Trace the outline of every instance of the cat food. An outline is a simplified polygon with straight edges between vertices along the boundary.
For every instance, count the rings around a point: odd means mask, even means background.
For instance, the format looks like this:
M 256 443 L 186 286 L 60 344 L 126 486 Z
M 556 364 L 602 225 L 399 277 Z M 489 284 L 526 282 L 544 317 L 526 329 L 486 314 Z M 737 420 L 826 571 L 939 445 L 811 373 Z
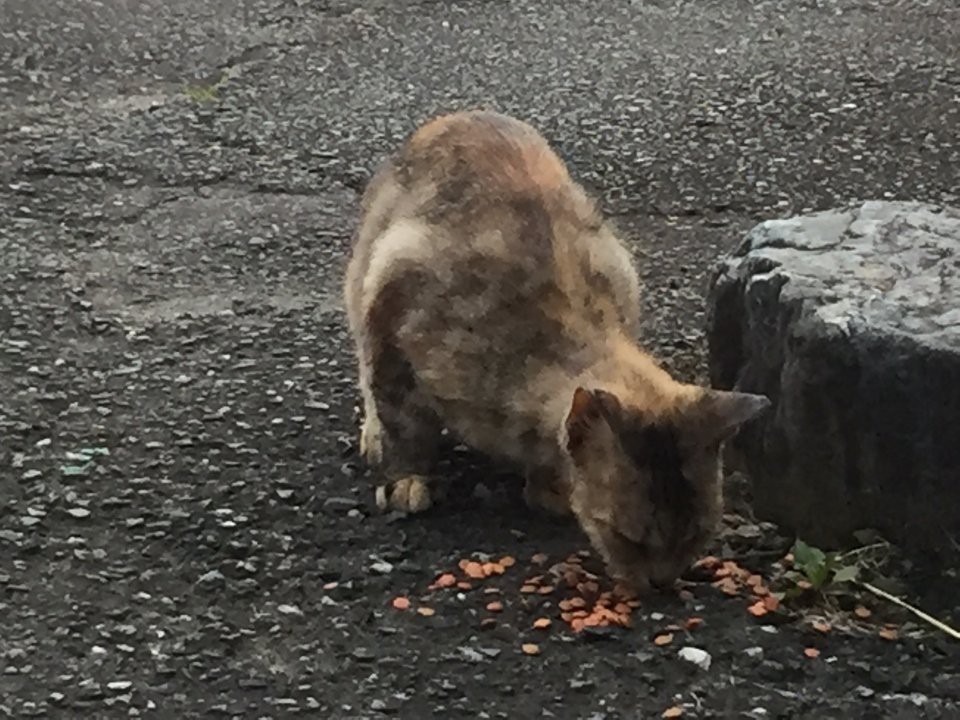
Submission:
M 398 610 L 405 610 L 409 609 L 411 603 L 409 599 L 405 597 L 401 596 L 393 599 L 392 604 L 393 607 Z

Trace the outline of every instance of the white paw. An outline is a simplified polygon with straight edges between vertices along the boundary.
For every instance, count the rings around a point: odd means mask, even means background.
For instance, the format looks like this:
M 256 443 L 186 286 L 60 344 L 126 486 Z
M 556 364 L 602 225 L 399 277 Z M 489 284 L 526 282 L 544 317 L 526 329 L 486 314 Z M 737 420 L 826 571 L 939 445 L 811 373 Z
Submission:
M 430 488 L 425 477 L 417 475 L 412 475 L 398 480 L 388 485 L 378 486 L 376 490 L 376 504 L 381 511 L 394 510 L 409 513 L 419 513 L 428 509 L 432 503 Z

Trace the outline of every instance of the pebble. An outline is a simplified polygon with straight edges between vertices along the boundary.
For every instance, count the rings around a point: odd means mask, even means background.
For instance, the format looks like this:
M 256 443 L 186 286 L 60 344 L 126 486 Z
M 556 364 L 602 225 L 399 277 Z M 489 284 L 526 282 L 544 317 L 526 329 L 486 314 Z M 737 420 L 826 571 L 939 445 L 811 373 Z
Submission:
M 385 575 L 391 573 L 395 567 L 390 563 L 382 560 L 378 560 L 371 565 L 371 570 L 379 574 Z
M 696 665 L 705 671 L 709 670 L 712 660 L 711 655 L 707 652 L 698 648 L 688 646 L 681 648 L 678 652 L 678 656 L 682 659 Z
M 743 652 L 749 657 L 755 659 L 762 658 L 764 653 L 763 648 L 758 646 L 747 648 Z
M 335 512 L 345 512 L 354 508 L 359 504 L 357 501 L 352 498 L 346 497 L 329 497 L 323 501 L 323 510 L 331 510 Z

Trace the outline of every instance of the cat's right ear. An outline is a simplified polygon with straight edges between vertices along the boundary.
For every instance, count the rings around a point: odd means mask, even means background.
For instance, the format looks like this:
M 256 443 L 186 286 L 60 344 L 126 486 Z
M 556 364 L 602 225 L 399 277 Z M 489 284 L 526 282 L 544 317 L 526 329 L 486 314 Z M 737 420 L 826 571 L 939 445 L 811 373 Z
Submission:
M 613 413 L 619 408 L 619 402 L 615 396 L 603 390 L 588 390 L 579 386 L 574 392 L 570 409 L 565 420 L 566 448 L 569 453 L 574 454 L 583 448 L 596 434 L 600 429 L 608 425 Z

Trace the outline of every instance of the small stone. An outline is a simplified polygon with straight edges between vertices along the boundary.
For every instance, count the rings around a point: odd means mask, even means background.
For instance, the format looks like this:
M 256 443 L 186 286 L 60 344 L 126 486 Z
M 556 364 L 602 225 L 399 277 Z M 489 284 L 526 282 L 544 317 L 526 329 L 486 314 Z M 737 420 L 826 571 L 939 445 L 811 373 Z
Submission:
M 85 518 L 90 516 L 90 511 L 85 508 L 77 507 L 75 508 L 71 508 L 67 510 L 68 514 L 75 518 Z
M 758 646 L 745 648 L 744 653 L 752 659 L 757 659 L 762 658 L 764 653 L 763 648 Z
M 106 684 L 108 689 L 114 691 L 123 691 L 128 689 L 133 686 L 131 681 L 124 680 L 122 681 L 112 681 Z
M 356 660 L 363 662 L 369 662 L 375 659 L 374 653 L 366 647 L 357 647 L 351 652 L 351 656 Z
M 699 667 L 703 670 L 709 670 L 712 660 L 711 655 L 707 652 L 698 648 L 688 646 L 681 648 L 678 652 L 678 657 Z
M 329 497 L 324 501 L 322 506 L 324 510 L 335 512 L 347 512 L 358 507 L 358 503 L 355 499 L 343 497 Z
M 200 576 L 197 582 L 204 584 L 213 584 L 225 580 L 225 576 L 218 570 L 212 570 Z
M 303 614 L 301 609 L 295 605 L 286 604 L 282 604 L 277 607 L 278 612 L 284 615 L 295 615 L 302 616 Z
M 384 575 L 389 574 L 393 571 L 394 567 L 391 563 L 382 560 L 378 560 L 371 565 L 371 570 L 379 574 L 383 574 Z
M 471 662 L 478 663 L 484 661 L 485 659 L 484 655 L 477 651 L 469 647 L 461 646 L 458 649 L 463 658 Z
M 570 689 L 580 691 L 588 691 L 594 688 L 595 684 L 592 680 L 576 677 L 570 680 L 568 684 Z

